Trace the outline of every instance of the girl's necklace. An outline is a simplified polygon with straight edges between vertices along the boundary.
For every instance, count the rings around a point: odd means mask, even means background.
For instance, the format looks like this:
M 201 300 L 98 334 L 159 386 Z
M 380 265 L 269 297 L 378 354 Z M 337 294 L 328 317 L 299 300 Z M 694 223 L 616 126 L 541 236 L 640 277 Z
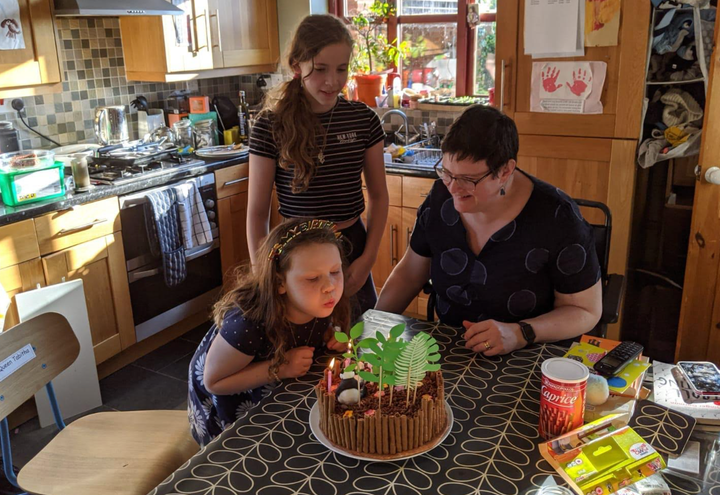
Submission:
M 337 101 L 331 112 L 330 118 L 324 133 L 323 142 L 322 146 L 318 154 L 317 159 L 320 164 L 324 164 L 325 158 L 324 152 L 327 144 L 327 138 L 330 126 L 332 122 L 335 109 L 338 105 Z
M 308 337 L 305 345 L 310 345 L 312 342 L 312 338 L 314 334 L 316 325 L 319 318 L 315 317 L 313 323 L 312 328 Z M 297 337 L 295 333 L 295 329 L 293 329 L 291 333 L 292 333 L 293 338 L 295 345 L 295 347 L 298 347 L 298 342 Z

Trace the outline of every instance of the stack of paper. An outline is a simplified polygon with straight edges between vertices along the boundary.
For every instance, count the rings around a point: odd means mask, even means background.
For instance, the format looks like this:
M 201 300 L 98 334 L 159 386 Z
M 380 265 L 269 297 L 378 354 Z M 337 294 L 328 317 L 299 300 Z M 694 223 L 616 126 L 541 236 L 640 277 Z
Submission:
M 524 37 L 525 55 L 531 55 L 535 58 L 571 57 L 584 56 L 585 19 L 585 0 L 527 0 L 525 4 Z

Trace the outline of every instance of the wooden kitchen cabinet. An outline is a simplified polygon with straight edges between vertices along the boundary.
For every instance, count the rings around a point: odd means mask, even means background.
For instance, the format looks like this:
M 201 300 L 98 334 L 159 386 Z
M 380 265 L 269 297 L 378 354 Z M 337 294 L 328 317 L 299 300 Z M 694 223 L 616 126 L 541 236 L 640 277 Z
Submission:
M 42 267 L 47 284 L 54 284 L 71 280 L 82 279 L 96 361 L 98 365 L 136 342 L 123 245 L 121 232 L 115 232 L 42 257 Z
M 524 22 L 525 0 L 504 0 L 498 3 L 498 36 L 497 71 L 500 76 L 503 63 L 505 64 L 505 82 L 499 81 L 498 93 L 503 93 L 503 111 L 514 119 L 520 134 L 529 134 L 638 139 L 642 109 L 651 5 L 647 2 L 623 1 L 620 14 L 620 29 L 618 37 L 618 45 L 606 47 L 586 47 L 584 57 L 556 59 L 536 59 L 524 54 Z M 607 63 L 607 72 L 601 96 L 604 113 L 595 115 L 530 112 L 530 95 L 532 84 L 532 69 L 534 63 L 552 63 L 558 61 L 594 61 Z
M 209 20 L 211 43 L 211 48 L 214 68 L 228 68 L 277 64 L 279 55 L 279 45 L 277 11 L 276 1 L 258 0 L 209 0 L 210 9 Z
M 397 175 L 387 175 L 387 182 L 390 204 L 385 231 L 379 247 L 377 258 L 372 270 L 373 277 L 378 293 L 381 291 L 391 272 L 404 255 L 409 244 L 415 222 L 418 207 L 427 196 L 434 182 L 434 179 Z M 415 316 L 425 316 L 427 301 L 427 296 L 421 293 L 414 299 L 403 312 Z M 362 220 L 366 221 L 365 213 Z
M 17 29 L 22 32 L 25 48 L 0 51 L 0 90 L 59 83 L 61 79 L 59 60 L 51 9 L 53 0 L 18 0 L 21 27 Z
M 218 201 L 218 221 L 220 236 L 220 243 L 221 263 L 223 274 L 223 282 L 227 283 L 233 269 L 238 265 L 249 260 L 249 253 L 247 245 L 246 226 L 248 195 L 248 164 L 244 163 L 215 171 L 215 177 Z
M 187 12 L 179 16 L 125 16 L 120 18 L 120 25 L 127 80 L 167 82 L 274 71 L 279 57 L 276 2 L 264 0 L 190 0 L 179 6 Z
M 8 329 L 19 323 L 16 305 L 13 296 L 18 293 L 36 288 L 38 284 L 44 286 L 45 282 L 39 255 L 39 248 L 33 222 L 31 219 L 0 227 L 0 283 L 11 299 L 11 304 L 6 314 L 4 328 Z

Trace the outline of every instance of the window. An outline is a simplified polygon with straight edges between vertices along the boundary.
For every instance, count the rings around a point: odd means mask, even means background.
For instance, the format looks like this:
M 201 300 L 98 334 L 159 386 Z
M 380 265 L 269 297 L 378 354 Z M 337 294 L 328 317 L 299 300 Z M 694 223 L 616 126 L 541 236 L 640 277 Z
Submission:
M 496 15 L 497 0 L 390 0 L 397 13 L 387 21 L 387 38 L 398 42 L 405 42 L 408 54 L 400 62 L 398 69 L 404 88 L 419 83 L 435 88 L 437 93 L 449 96 L 479 95 L 486 96 L 493 90 L 495 77 Z M 347 18 L 371 6 L 375 0 L 329 0 L 330 13 Z M 479 13 L 479 23 L 472 27 L 468 21 L 468 11 Z

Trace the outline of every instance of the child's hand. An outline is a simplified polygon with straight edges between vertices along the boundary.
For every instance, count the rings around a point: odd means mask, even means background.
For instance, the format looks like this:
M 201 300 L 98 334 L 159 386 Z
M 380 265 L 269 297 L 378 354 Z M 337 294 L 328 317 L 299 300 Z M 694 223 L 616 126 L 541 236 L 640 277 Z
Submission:
M 286 363 L 280 366 L 278 374 L 281 379 L 288 378 L 294 378 L 302 376 L 306 374 L 313 362 L 314 347 L 303 346 L 289 350 L 286 354 Z
M 348 344 L 339 342 L 335 339 L 334 335 L 330 337 L 330 338 L 326 343 L 326 347 L 331 350 L 339 352 L 343 352 L 347 350 Z

